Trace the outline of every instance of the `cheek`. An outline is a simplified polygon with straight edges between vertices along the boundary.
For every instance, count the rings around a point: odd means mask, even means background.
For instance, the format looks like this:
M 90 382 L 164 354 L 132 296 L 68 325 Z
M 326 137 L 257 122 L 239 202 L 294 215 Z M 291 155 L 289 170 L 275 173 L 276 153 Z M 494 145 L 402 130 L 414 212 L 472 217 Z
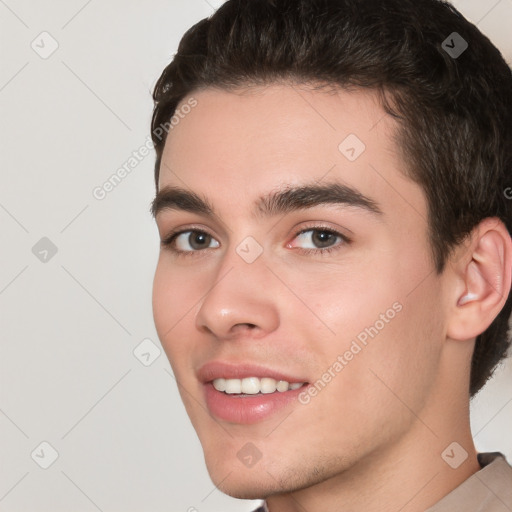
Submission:
M 351 329 L 346 336 L 339 337 L 338 350 L 342 346 L 343 353 L 352 358 L 342 372 L 343 378 L 336 383 L 338 396 L 344 394 L 349 405 L 357 410 L 360 418 L 370 420 L 372 415 L 380 417 L 384 421 L 389 422 L 390 415 L 396 419 L 396 425 L 403 421 L 404 425 L 411 419 L 404 404 L 416 411 L 421 410 L 436 379 L 442 346 L 443 332 L 441 313 L 434 294 L 426 291 L 431 283 L 427 281 L 421 291 L 407 295 L 406 290 L 396 289 L 394 293 L 372 296 L 374 300 L 371 305 L 359 304 L 360 310 L 359 315 L 355 306 L 346 312 L 358 318 L 357 322 L 347 321 Z M 358 351 L 354 356 L 350 355 L 353 350 Z M 431 291 L 435 291 L 435 286 L 431 286 Z M 354 349 L 354 342 L 359 348 Z
M 333 268 L 307 275 L 303 273 L 300 280 L 294 282 L 289 277 L 289 281 L 294 283 L 294 290 L 309 312 L 296 301 L 288 301 L 289 306 L 285 305 L 289 318 L 304 328 L 313 330 L 312 335 L 327 345 L 331 350 L 343 350 L 345 344 L 376 323 L 380 331 L 383 325 L 380 317 L 388 311 L 387 320 L 392 319 L 398 315 L 393 305 L 402 299 L 397 281 L 389 277 L 389 272 L 379 272 L 371 265 L 358 265 L 352 264 L 345 269 Z
M 376 396 L 375 408 L 390 401 L 398 402 L 394 393 L 417 404 L 423 400 L 434 380 L 438 365 L 443 337 L 442 305 L 439 300 L 440 284 L 423 253 L 416 255 L 408 254 L 404 248 L 401 261 L 398 253 L 393 257 L 375 260 L 370 264 L 352 266 L 351 272 L 332 272 L 329 279 L 302 279 L 299 294 L 307 298 L 317 318 L 311 317 L 312 322 L 304 323 L 304 316 L 295 319 L 309 331 L 308 338 L 316 340 L 314 351 L 319 376 L 333 367 L 339 356 L 343 357 L 343 370 L 339 366 L 331 389 L 338 403 L 340 399 L 353 404 L 366 403 Z M 288 314 L 293 317 L 294 313 L 290 310 Z
M 190 322 L 190 315 L 194 315 L 194 305 L 198 303 L 202 293 L 198 286 L 198 279 L 194 279 L 185 272 L 180 272 L 166 264 L 165 260 L 161 257 L 156 269 L 153 284 L 153 314 L 155 326 L 161 342 L 174 369 L 174 360 L 180 357 L 189 345 L 180 341 L 188 338 L 186 329 Z

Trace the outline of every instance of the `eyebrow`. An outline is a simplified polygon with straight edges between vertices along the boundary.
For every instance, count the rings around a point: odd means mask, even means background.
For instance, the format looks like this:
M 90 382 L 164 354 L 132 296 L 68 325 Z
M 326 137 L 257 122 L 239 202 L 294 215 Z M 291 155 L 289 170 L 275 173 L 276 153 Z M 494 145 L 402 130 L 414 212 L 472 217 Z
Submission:
M 377 202 L 351 187 L 340 183 L 308 184 L 300 186 L 289 186 L 259 197 L 254 204 L 254 215 L 258 217 L 269 217 L 280 215 L 324 205 L 340 205 L 346 207 L 356 207 L 378 216 L 383 214 Z M 207 199 L 191 191 L 179 187 L 165 186 L 158 192 L 151 205 L 151 212 L 154 218 L 163 210 L 180 210 L 204 215 L 208 217 L 217 217 L 214 209 Z

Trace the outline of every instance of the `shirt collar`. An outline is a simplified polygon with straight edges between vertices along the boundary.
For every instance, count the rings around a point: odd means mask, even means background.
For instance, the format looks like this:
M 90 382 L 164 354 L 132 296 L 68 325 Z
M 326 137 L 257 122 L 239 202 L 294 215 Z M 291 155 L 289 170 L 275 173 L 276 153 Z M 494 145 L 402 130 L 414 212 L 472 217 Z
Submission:
M 512 504 L 512 468 L 501 452 L 477 453 L 478 462 L 482 468 L 472 475 L 433 506 L 424 512 L 451 512 L 455 510 L 464 510 L 464 512 L 478 512 L 484 510 L 501 510 L 504 504 L 509 508 Z
M 477 457 L 481 470 L 472 475 L 456 488 L 425 512 L 453 512 L 453 510 L 463 510 L 467 512 L 477 512 L 482 510 L 482 504 L 494 501 L 498 503 L 512 503 L 512 488 L 510 484 L 512 480 L 512 468 L 507 462 L 503 454 L 499 452 L 491 452 L 487 453 L 478 453 Z M 264 501 L 258 510 L 269 512 L 266 501 Z

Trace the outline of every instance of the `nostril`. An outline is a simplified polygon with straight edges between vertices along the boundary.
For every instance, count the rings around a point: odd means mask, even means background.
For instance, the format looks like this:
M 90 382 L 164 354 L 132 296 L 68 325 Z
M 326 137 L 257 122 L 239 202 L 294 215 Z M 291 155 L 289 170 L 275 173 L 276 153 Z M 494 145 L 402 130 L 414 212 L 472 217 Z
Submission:
M 257 327 L 257 325 L 256 324 L 248 323 L 239 323 L 234 326 L 234 328 L 248 327 L 246 328 L 253 329 Z

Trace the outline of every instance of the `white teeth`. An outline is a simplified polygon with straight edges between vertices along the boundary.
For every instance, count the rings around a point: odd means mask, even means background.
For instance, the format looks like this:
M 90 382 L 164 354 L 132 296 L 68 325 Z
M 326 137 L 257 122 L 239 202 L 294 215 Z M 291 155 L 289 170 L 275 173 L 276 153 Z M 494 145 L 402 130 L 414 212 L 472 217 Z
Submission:
M 289 383 L 285 381 L 280 380 L 277 384 L 277 391 L 282 392 L 288 391 L 289 387 Z
M 241 384 L 241 392 L 245 394 L 257 394 L 260 390 L 260 388 L 259 379 L 255 377 L 248 377 L 250 378 L 246 378 L 242 379 Z
M 260 389 L 261 393 L 266 394 L 272 393 L 276 391 L 276 383 L 275 379 L 271 378 L 264 378 L 260 379 Z
M 243 394 L 254 395 L 259 393 L 268 394 L 276 392 L 285 392 L 289 390 L 295 390 L 303 386 L 303 382 L 290 383 L 282 380 L 277 381 L 272 378 L 267 378 L 250 377 L 242 379 L 228 379 L 220 378 L 213 380 L 213 385 L 216 390 L 230 394 Z
M 242 383 L 240 379 L 226 379 L 225 382 L 225 392 L 229 394 L 240 394 L 241 392 L 241 387 Z
M 219 378 L 214 381 L 214 385 L 215 389 L 222 392 L 226 390 L 226 380 L 223 378 Z

